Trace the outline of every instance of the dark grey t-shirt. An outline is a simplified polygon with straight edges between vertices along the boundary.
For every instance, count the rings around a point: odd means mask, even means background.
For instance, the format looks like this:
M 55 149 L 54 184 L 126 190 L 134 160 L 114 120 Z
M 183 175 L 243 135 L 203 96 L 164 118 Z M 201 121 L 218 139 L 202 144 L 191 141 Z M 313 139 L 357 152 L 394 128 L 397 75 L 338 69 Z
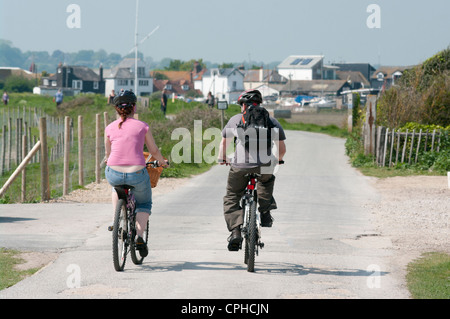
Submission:
M 237 127 L 242 118 L 242 114 L 237 114 L 229 120 L 222 132 L 222 136 L 225 138 L 235 138 L 235 146 L 234 155 L 231 162 L 233 167 L 244 168 L 252 168 L 264 165 L 274 165 L 277 161 L 277 153 L 278 151 L 274 145 L 273 141 L 284 141 L 286 138 L 285 132 L 280 124 L 275 118 L 271 117 L 270 118 L 275 127 L 271 130 L 272 148 L 270 155 L 267 155 L 267 147 L 264 142 L 259 144 L 259 153 L 257 150 L 257 141 L 247 149 L 245 148 L 242 137 L 244 134 L 243 129 Z M 251 138 L 251 132 L 247 134 Z

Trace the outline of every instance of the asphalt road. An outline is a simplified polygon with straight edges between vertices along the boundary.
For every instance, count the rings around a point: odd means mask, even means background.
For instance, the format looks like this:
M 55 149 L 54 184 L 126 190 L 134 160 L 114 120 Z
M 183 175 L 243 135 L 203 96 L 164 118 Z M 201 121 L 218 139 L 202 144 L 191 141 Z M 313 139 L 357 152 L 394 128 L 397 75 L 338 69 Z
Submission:
M 279 209 L 273 213 L 275 220 L 273 228 L 262 228 L 262 235 L 265 246 L 256 259 L 255 273 L 248 273 L 243 262 L 243 252 L 227 252 L 227 240 L 228 234 L 222 212 L 222 204 L 228 168 L 223 166 L 214 166 L 209 172 L 195 177 L 174 191 L 154 197 L 153 215 L 150 220 L 150 251 L 142 266 L 135 266 L 129 257 L 124 272 L 118 273 L 113 268 L 111 248 L 111 234 L 106 229 L 112 219 L 111 204 L 48 204 L 0 205 L 0 247 L 16 248 L 31 251 L 59 251 L 58 258 L 38 273 L 7 289 L 0 292 L 0 298 L 107 298 L 216 299 L 353 298 L 410 298 L 391 261 L 395 253 L 391 248 L 391 240 L 377 233 L 363 204 L 368 200 L 376 200 L 377 194 L 366 178 L 351 168 L 344 153 L 344 140 L 313 133 L 288 131 L 286 163 L 277 172 L 275 195 Z

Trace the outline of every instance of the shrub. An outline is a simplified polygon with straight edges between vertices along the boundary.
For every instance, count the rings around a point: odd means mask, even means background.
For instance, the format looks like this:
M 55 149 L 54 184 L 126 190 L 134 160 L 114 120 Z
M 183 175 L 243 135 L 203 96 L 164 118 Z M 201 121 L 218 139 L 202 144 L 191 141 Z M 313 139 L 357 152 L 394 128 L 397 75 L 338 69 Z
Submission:
M 411 69 L 405 71 L 400 79 L 399 84 L 392 87 L 383 94 L 377 106 L 377 117 L 379 125 L 391 127 L 396 127 L 401 126 L 408 122 L 416 122 L 422 124 L 432 124 L 444 126 L 450 125 L 450 48 L 447 48 L 424 62 L 424 63 Z

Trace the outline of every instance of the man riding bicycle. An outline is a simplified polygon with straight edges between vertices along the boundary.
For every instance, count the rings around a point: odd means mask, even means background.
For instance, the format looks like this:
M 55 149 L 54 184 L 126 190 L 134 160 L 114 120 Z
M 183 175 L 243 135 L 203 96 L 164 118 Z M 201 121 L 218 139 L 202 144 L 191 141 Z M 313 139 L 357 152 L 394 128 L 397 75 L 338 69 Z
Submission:
M 227 227 L 231 234 L 228 238 L 228 251 L 238 251 L 242 241 L 241 228 L 243 221 L 243 212 L 240 202 L 248 182 L 246 175 L 254 172 L 261 175 L 258 179 L 258 201 L 262 227 L 271 227 L 273 220 L 270 211 L 277 208 L 273 193 L 275 178 L 273 171 L 276 164 L 283 159 L 286 149 L 284 141 L 286 137 L 283 129 L 276 119 L 268 116 L 267 111 L 260 106 L 263 100 L 260 91 L 256 90 L 243 92 L 237 101 L 241 106 L 241 113 L 234 116 L 229 120 L 222 132 L 222 139 L 218 159 L 221 165 L 226 164 L 231 166 L 229 173 L 225 196 L 223 201 L 224 215 Z M 248 115 L 257 110 L 267 117 L 268 127 L 264 127 L 269 133 L 259 135 L 247 128 L 246 118 L 249 119 Z M 233 140 L 235 141 L 235 152 L 230 164 L 227 155 L 227 149 Z M 276 152 L 271 148 L 274 143 L 276 147 Z M 252 137 L 257 139 L 252 143 Z M 268 146 L 264 147 L 268 139 Z

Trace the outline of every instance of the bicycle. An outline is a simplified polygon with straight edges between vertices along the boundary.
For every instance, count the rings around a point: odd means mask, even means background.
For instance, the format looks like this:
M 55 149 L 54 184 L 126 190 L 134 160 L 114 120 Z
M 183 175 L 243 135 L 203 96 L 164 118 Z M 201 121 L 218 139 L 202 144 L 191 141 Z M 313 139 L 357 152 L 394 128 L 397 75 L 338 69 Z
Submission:
M 255 256 L 259 256 L 259 249 L 264 248 L 264 244 L 261 240 L 261 224 L 260 215 L 257 209 L 257 186 L 258 178 L 262 175 L 253 173 L 254 174 L 247 174 L 248 182 L 245 192 L 241 200 L 241 207 L 243 208 L 244 216 L 244 223 L 241 230 L 245 241 L 244 258 L 244 262 L 247 266 L 247 272 L 254 272 Z M 284 161 L 279 161 L 279 164 L 284 164 Z
M 115 210 L 114 221 L 112 228 L 113 242 L 112 248 L 113 254 L 113 263 L 116 271 L 123 271 L 125 266 L 127 256 L 129 252 L 133 263 L 137 265 L 141 265 L 145 257 L 138 255 L 135 240 L 137 232 L 136 227 L 136 201 L 133 194 L 133 186 L 127 185 L 120 185 L 114 187 L 118 195 L 119 199 Z M 147 221 L 146 229 L 144 232 L 143 237 L 145 245 L 147 245 L 148 239 L 149 222 Z M 159 163 L 155 160 L 145 164 L 152 167 L 159 167 Z

